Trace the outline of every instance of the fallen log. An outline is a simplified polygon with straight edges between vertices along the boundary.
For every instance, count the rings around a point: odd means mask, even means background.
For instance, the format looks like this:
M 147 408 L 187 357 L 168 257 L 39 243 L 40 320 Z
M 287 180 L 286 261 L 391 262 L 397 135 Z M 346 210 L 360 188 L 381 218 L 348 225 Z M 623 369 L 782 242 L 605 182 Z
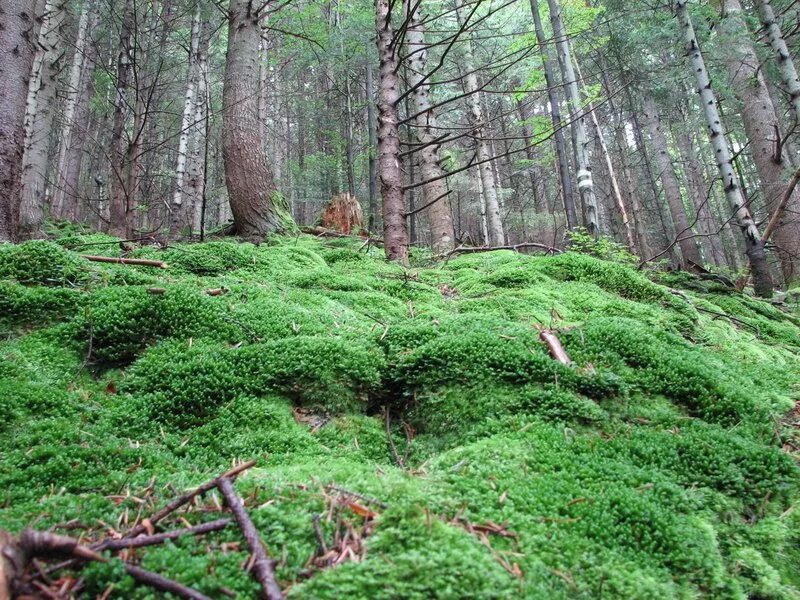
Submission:
M 269 557 L 256 528 L 246 511 L 243 502 L 234 489 L 232 481 L 226 477 L 221 477 L 217 484 L 242 531 L 254 557 L 253 572 L 262 586 L 262 597 L 266 600 L 283 600 L 283 594 L 275 578 L 274 566 L 275 562 Z
M 94 262 L 108 263 L 130 265 L 151 266 L 166 269 L 167 265 L 165 262 L 156 260 L 119 257 L 113 257 L 90 255 L 81 254 L 80 256 L 85 259 Z

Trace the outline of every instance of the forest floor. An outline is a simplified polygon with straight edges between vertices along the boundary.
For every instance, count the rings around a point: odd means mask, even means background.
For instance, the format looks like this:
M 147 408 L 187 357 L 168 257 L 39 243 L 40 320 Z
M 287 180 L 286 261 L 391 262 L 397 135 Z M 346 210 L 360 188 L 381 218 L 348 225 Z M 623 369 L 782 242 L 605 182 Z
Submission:
M 626 266 L 574 253 L 548 257 L 495 252 L 457 257 L 439 264 L 418 256 L 411 270 L 384 261 L 381 251 L 355 238 L 280 237 L 259 246 L 224 241 L 134 250 L 130 256 L 166 261 L 168 269 L 87 262 L 79 253 L 120 256 L 119 244 L 105 235 L 75 235 L 0 248 L 0 528 L 16 532 L 28 526 L 92 540 L 126 530 L 182 492 L 227 470 L 237 461 L 256 459 L 257 465 L 239 477 L 235 485 L 277 566 L 277 578 L 289 598 L 477 598 L 800 598 L 800 472 L 795 404 L 800 398 L 800 313 L 681 273 L 647 277 Z M 125 558 L 215 597 L 256 597 L 259 585 L 241 569 L 249 553 L 238 528 L 131 551 Z M 63 585 L 80 585 L 80 597 L 156 598 L 151 588 L 137 587 L 116 559 L 85 566 Z M 221 494 L 212 492 L 160 523 L 169 529 L 220 518 Z M 539 337 L 541 329 L 554 330 L 574 364 L 557 363 Z

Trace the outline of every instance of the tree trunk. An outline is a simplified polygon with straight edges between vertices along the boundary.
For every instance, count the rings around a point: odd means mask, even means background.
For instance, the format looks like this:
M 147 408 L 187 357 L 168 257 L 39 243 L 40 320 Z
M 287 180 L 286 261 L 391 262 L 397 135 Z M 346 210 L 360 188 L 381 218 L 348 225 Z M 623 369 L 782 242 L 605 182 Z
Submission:
M 93 60 L 93 52 L 88 46 L 87 41 L 90 21 L 93 27 L 97 23 L 98 15 L 88 1 L 84 6 L 80 14 L 74 52 L 71 63 L 58 147 L 55 173 L 56 183 L 54 188 L 51 212 L 54 218 L 75 221 L 77 217 L 76 205 L 77 191 L 77 172 L 72 173 L 73 177 L 71 180 L 69 166 L 76 159 L 75 152 L 82 153 L 83 147 L 75 149 L 73 145 L 76 129 L 87 127 L 85 119 L 79 120 L 78 116 L 89 116 L 87 111 L 79 112 L 79 102 L 86 101 L 84 91 L 92 74 Z
M 800 79 L 793 60 L 777 20 L 770 0 L 756 0 L 760 12 L 762 24 L 767 31 L 771 47 L 775 53 L 782 80 L 789 97 L 796 121 L 800 123 Z
M 208 20 L 203 16 L 200 31 L 200 39 L 198 55 L 197 89 L 195 97 L 195 108 L 191 131 L 191 147 L 188 159 L 187 176 L 185 184 L 185 200 L 189 205 L 190 214 L 193 215 L 193 230 L 204 232 L 204 207 L 208 169 L 209 129 L 210 125 L 209 116 L 210 107 L 208 59 L 210 28 Z
M 394 34 L 391 22 L 390 0 L 376 0 L 376 15 L 377 45 L 379 58 L 378 121 L 378 175 L 380 179 L 383 208 L 384 234 L 384 245 L 386 257 L 403 265 L 408 265 L 408 248 L 409 244 L 406 223 L 400 155 L 400 143 L 398 125 L 399 84 L 397 59 L 392 47 Z
M 688 11 L 687 0 L 677 0 L 676 5 L 678 21 L 682 29 L 687 51 L 691 58 L 692 67 L 708 125 L 710 140 L 715 152 L 717 164 L 728 202 L 744 237 L 746 253 L 749 258 L 755 293 L 761 297 L 771 297 L 773 292 L 773 283 L 761 235 L 743 197 L 738 178 L 734 170 L 723 124 L 719 112 L 716 99 Z
M 769 214 L 775 214 L 789 179 L 780 142 L 776 141 L 776 130 L 780 136 L 775 110 L 770 97 L 758 57 L 751 42 L 739 0 L 722 0 L 726 16 L 723 22 L 723 29 L 730 43 L 726 48 L 728 69 L 735 93 L 743 106 L 742 117 L 751 152 L 759 178 L 762 192 Z M 800 191 L 795 191 L 773 236 L 785 281 L 790 286 L 800 281 L 800 208 Z M 784 71 L 788 60 L 782 66 Z
M 489 238 L 489 245 L 498 246 L 504 245 L 505 238 L 492 163 L 493 158 L 487 138 L 486 125 L 480 99 L 480 88 L 475 70 L 472 52 L 472 42 L 469 34 L 465 33 L 460 40 L 463 46 L 462 63 L 462 70 L 465 74 L 464 79 L 464 84 L 467 94 L 466 99 L 467 115 L 477 146 L 477 159 L 479 163 L 478 167 L 482 184 L 484 203 L 485 201 Z M 463 0 L 455 0 L 456 16 L 460 27 L 464 25 Z
M 179 235 L 180 231 L 188 228 L 191 234 L 193 216 L 190 211 L 190 202 L 185 202 L 186 171 L 190 137 L 194 130 L 193 121 L 196 107 L 201 104 L 200 98 L 195 98 L 200 73 L 199 67 L 200 15 L 198 10 L 194 16 L 192 22 L 187 75 L 187 80 L 175 170 L 176 176 L 171 206 L 170 225 L 170 237 L 174 238 Z
M 440 165 L 439 145 L 433 142 L 438 135 L 436 117 L 431 107 L 429 83 L 423 81 L 426 74 L 427 52 L 423 29 L 418 10 L 413 15 L 407 16 L 408 23 L 406 34 L 409 68 L 408 84 L 413 91 L 410 96 L 413 111 L 416 116 L 412 129 L 416 152 L 422 181 L 429 181 L 423 185 L 424 204 L 428 206 L 427 212 L 431 230 L 433 251 L 437 254 L 445 254 L 453 249 L 455 236 L 452 219 L 451 208 L 443 170 Z M 405 0 L 406 15 L 415 4 L 415 0 Z
M 369 196 L 368 201 L 369 212 L 368 223 L 368 228 L 370 232 L 374 232 L 376 225 L 376 219 L 378 212 L 376 167 L 377 125 L 376 120 L 373 76 L 372 65 L 368 63 L 365 69 L 366 73 L 366 78 L 365 82 L 366 90 L 367 121 L 368 131 L 368 192 Z
M 38 46 L 29 84 L 26 120 L 26 139 L 23 157 L 22 192 L 20 208 L 19 235 L 23 238 L 41 237 L 47 191 L 50 141 L 54 122 L 57 85 L 63 65 L 63 55 L 61 30 L 66 13 L 66 6 L 63 0 L 45 3 L 44 20 L 38 38 Z
M 572 61 L 572 54 L 569 40 L 561 13 L 561 9 L 558 0 L 548 0 L 551 22 L 558 52 L 559 62 L 562 72 L 570 107 L 570 118 L 573 133 L 575 160 L 577 171 L 577 185 L 583 206 L 584 224 L 590 235 L 596 238 L 600 234 L 598 209 L 594 190 L 586 122 L 577 81 Z
M 31 12 L 31 3 L 24 0 L 4 0 L 0 6 L 0 75 L 0 159 L 0 241 L 11 241 L 17 239 L 24 140 L 24 122 L 28 85 L 34 54 L 34 43 L 33 32 L 35 15 Z
M 698 164 L 698 159 L 695 153 L 692 139 L 688 132 L 681 130 L 675 134 L 688 189 L 692 199 L 692 203 L 698 217 L 698 230 L 704 236 L 700 246 L 705 246 L 708 258 L 719 267 L 726 267 L 726 262 L 721 237 L 720 227 L 715 218 L 710 204 L 712 200 L 711 196 L 707 195 L 709 191 Z
M 655 101 L 650 96 L 644 99 L 643 116 L 648 128 L 655 152 L 659 175 L 672 219 L 682 256 L 683 266 L 691 271 L 692 264 L 702 266 L 703 260 L 697 243 L 690 226 L 681 192 L 680 183 L 677 176 L 670 156 L 668 139 L 664 131 Z
M 226 182 L 236 233 L 244 237 L 260 239 L 271 233 L 295 228 L 286 201 L 277 190 L 265 150 L 258 119 L 258 51 L 261 34 L 260 15 L 253 12 L 255 6 L 248 0 L 230 0 L 228 20 L 228 42 L 223 90 L 223 153 Z

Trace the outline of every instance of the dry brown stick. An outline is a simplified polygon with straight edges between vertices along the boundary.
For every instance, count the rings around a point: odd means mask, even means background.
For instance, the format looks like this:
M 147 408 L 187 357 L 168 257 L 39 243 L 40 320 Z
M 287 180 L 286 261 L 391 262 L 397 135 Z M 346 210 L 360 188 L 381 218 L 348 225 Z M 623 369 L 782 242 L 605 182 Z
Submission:
M 203 484 L 191 491 L 179 497 L 174 499 L 147 519 L 150 525 L 154 525 L 161 520 L 176 510 L 190 501 L 195 497 L 212 489 L 218 486 L 218 482 L 224 478 L 229 479 L 234 478 L 240 473 L 254 466 L 256 461 L 248 461 L 231 469 L 225 473 L 210 481 Z M 127 538 L 134 537 L 148 530 L 146 524 L 139 524 L 132 529 L 123 537 Z
M 762 240 L 765 244 L 778 227 L 784 211 L 790 200 L 795 189 L 800 183 L 800 169 L 798 169 L 793 176 L 788 185 L 779 203 L 774 212 L 772 217 L 762 235 Z
M 151 266 L 166 269 L 167 265 L 166 262 L 154 260 L 117 257 L 111 257 L 91 255 L 79 255 L 84 259 L 95 262 L 120 264 L 129 265 Z
M 238 523 L 255 559 L 253 563 L 253 572 L 262 586 L 262 597 L 268 600 L 283 600 L 283 594 L 275 578 L 274 566 L 275 562 L 269 557 L 256 528 L 246 511 L 243 502 L 234 489 L 232 481 L 226 477 L 218 478 L 217 485 L 225 498 L 226 502 Z
M 196 590 L 152 572 L 146 570 L 134 565 L 125 564 L 125 570 L 130 575 L 138 582 L 162 591 L 171 593 L 183 598 L 191 600 L 211 600 L 209 597 Z
M 542 330 L 540 333 L 540 337 L 546 344 L 552 357 L 559 362 L 565 365 L 570 365 L 572 362 L 557 336 L 552 330 Z
M 467 254 L 498 251 L 501 250 L 509 250 L 517 252 L 523 249 L 529 248 L 538 249 L 554 255 L 564 253 L 561 249 L 544 244 L 532 242 L 525 242 L 514 245 L 500 246 L 460 246 L 442 256 L 448 261 L 452 256 L 460 254 Z
M 194 526 L 162 533 L 150 535 L 143 535 L 133 538 L 112 539 L 104 540 L 91 546 L 92 550 L 102 551 L 106 550 L 115 551 L 131 548 L 135 548 L 160 544 L 168 540 L 173 540 L 185 535 L 199 535 L 222 529 L 231 523 L 231 518 L 224 518 Z

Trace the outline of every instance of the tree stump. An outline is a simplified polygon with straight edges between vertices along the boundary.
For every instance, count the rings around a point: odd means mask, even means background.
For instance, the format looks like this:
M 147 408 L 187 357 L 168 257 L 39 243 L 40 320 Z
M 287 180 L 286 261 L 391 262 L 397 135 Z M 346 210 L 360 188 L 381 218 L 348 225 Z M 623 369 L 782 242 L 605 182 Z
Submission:
M 349 235 L 363 228 L 363 215 L 362 208 L 358 200 L 347 193 L 343 193 L 335 196 L 331 199 L 325 207 L 322 213 L 322 226 L 327 229 Z

